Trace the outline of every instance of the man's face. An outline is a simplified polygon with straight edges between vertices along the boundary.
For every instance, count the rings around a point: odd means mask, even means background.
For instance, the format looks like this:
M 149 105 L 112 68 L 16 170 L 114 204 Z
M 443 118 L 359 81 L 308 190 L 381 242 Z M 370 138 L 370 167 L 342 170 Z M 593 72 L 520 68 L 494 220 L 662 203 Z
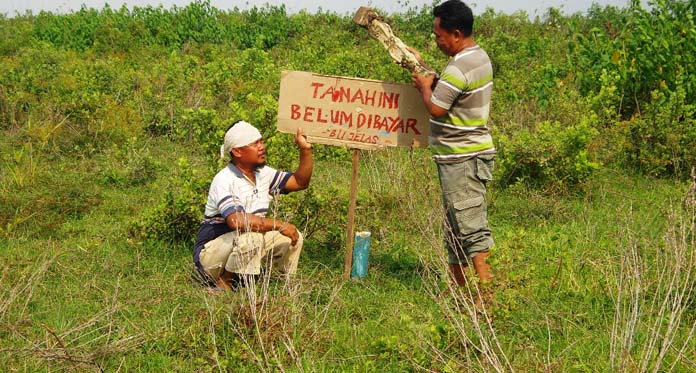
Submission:
M 265 145 L 262 138 L 251 144 L 238 148 L 240 161 L 246 164 L 252 164 L 258 167 L 265 165 L 266 159 Z
M 436 17 L 434 20 L 433 32 L 435 36 L 435 40 L 439 49 L 445 54 L 449 56 L 454 56 L 458 51 L 458 47 L 457 43 L 459 38 L 459 32 L 457 31 L 451 32 L 440 27 L 440 18 Z

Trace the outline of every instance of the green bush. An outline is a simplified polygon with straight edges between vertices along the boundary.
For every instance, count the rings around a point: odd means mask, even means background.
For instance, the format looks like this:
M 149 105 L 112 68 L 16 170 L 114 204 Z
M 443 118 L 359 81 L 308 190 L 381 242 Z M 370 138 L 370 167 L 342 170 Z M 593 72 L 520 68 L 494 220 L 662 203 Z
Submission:
M 281 219 L 290 221 L 303 231 L 306 239 L 310 237 L 321 242 L 321 247 L 338 247 L 343 244 L 348 206 L 348 198 L 334 186 L 330 186 L 323 189 L 312 184 L 307 190 L 297 193 L 290 194 L 279 197 L 278 203 L 274 204 L 274 215 Z
M 426 149 L 392 149 L 362 153 L 355 228 L 373 232 L 370 276 L 360 281 L 341 281 L 350 177 L 350 149 L 316 144 L 314 154 L 318 161 L 310 189 L 275 199 L 273 215 L 296 224 L 308 237 L 299 273 L 292 286 L 273 280 L 258 287 L 256 303 L 250 291 L 212 297 L 188 281 L 192 247 L 211 177 L 222 166 L 217 158 L 223 131 L 232 120 L 243 119 L 258 125 L 266 139 L 270 166 L 292 171 L 298 163 L 292 135 L 276 132 L 279 74 L 287 69 L 410 83 L 410 74 L 391 62 L 383 47 L 348 17 L 328 13 L 287 15 L 284 6 L 222 12 L 199 0 L 180 8 L 86 9 L 70 14 L 39 13 L 0 20 L 0 239 L 5 266 L 0 277 L 2 349 L 16 353 L 0 355 L 0 365 L 12 370 L 202 370 L 332 370 L 537 371 L 618 370 L 641 363 L 651 370 L 688 371 L 695 300 L 662 288 L 633 296 L 631 288 L 655 289 L 660 272 L 692 268 L 677 252 L 689 252 L 693 230 L 679 237 L 679 218 L 668 217 L 672 200 L 687 187 L 675 179 L 659 180 L 633 175 L 629 166 L 657 176 L 684 172 L 694 161 L 693 37 L 691 27 L 694 1 L 662 1 L 648 13 L 594 7 L 589 15 L 565 17 L 556 9 L 532 21 L 522 12 L 507 16 L 489 10 L 477 16 L 476 39 L 491 56 L 496 77 L 490 124 L 500 152 L 495 177 L 508 189 L 491 188 L 490 209 L 497 245 L 490 261 L 497 275 L 488 314 L 474 313 L 467 294 L 440 294 L 449 279 L 445 262 L 436 169 Z M 437 69 L 448 61 L 431 38 L 431 5 L 387 18 L 396 33 Z M 585 195 L 559 196 L 553 192 L 577 190 L 584 186 Z M 622 161 L 595 173 L 599 152 L 603 163 Z M 671 303 L 672 316 L 649 307 Z M 635 305 L 645 312 L 624 312 L 616 305 Z M 664 319 L 676 334 L 659 332 Z M 633 269 L 648 268 L 636 283 Z
M 43 148 L 27 143 L 25 145 L 11 150 L 0 147 L 0 164 L 3 169 L 3 174 L 0 178 L 0 235 L 13 233 L 18 237 L 24 235 L 34 237 L 59 237 L 62 233 L 59 228 L 68 220 L 80 220 L 101 204 L 103 199 L 101 191 L 97 188 L 85 188 L 93 182 L 93 174 L 84 171 L 88 163 L 77 161 L 73 164 L 55 162 L 46 155 Z
M 696 2 L 660 0 L 651 3 L 650 10 L 643 9 L 635 0 L 629 10 L 619 11 L 615 8 L 592 8 L 586 21 L 575 36 L 575 42 L 571 44 L 570 62 L 573 66 L 579 88 L 590 99 L 593 108 L 607 124 L 606 134 L 617 144 L 616 155 L 625 165 L 650 175 L 663 177 L 675 175 L 684 178 L 695 161 L 694 116 L 693 104 L 696 100 L 696 25 Z
M 187 159 L 181 158 L 178 162 L 176 175 L 171 179 L 170 184 L 161 201 L 152 208 L 145 210 L 141 216 L 131 223 L 130 230 L 131 235 L 138 239 L 148 241 L 159 241 L 173 243 L 193 243 L 197 233 L 197 229 L 203 215 L 203 209 L 205 205 L 209 180 L 196 174 Z
M 200 153 L 207 159 L 211 165 L 216 165 L 220 157 L 220 146 L 223 142 L 225 131 L 231 123 L 226 123 L 218 117 L 218 113 L 214 110 L 200 108 L 198 109 L 189 109 L 185 110 L 180 127 L 176 129 L 176 137 L 179 139 L 185 139 L 190 142 L 194 139 L 201 149 Z
M 125 144 L 115 144 L 108 150 L 104 151 L 103 157 L 109 160 L 108 165 L 101 170 L 102 182 L 106 185 L 114 185 L 122 188 L 127 187 L 145 185 L 155 180 L 157 176 L 157 172 L 162 169 L 162 165 L 152 157 L 150 150 L 147 146 L 140 143 L 136 137 L 129 139 Z
M 77 12 L 61 16 L 56 16 L 49 12 L 42 12 L 36 17 L 33 34 L 36 39 L 49 42 L 57 47 L 80 51 L 84 51 L 94 48 L 101 52 L 122 52 L 158 46 L 171 50 L 197 43 L 227 43 L 242 49 L 252 48 L 269 49 L 285 41 L 304 29 L 301 18 L 288 16 L 284 6 L 267 6 L 263 8 L 254 7 L 247 11 L 222 11 L 212 6 L 209 0 L 196 0 L 183 7 L 174 7 L 168 10 L 161 7 L 135 7 L 131 10 L 124 6 L 117 10 L 113 10 L 107 5 L 101 10 L 84 6 Z
M 590 95 L 601 90 L 601 77 L 603 70 L 618 74 L 617 87 L 623 99 L 621 111 L 626 118 L 642 110 L 641 105 L 651 101 L 651 91 L 658 89 L 668 89 L 673 91 L 680 87 L 684 89 L 687 102 L 696 102 L 696 81 L 685 78 L 696 75 L 696 4 L 692 1 L 656 0 L 652 5 L 650 10 L 642 9 L 639 1 L 633 1 L 631 9 L 618 13 L 615 8 L 609 7 L 604 11 L 595 7 L 589 14 L 589 20 L 586 24 L 587 28 L 581 28 L 575 36 L 575 41 L 572 45 L 569 61 L 577 73 L 577 80 L 582 92 Z
M 624 139 L 619 148 L 620 154 L 630 167 L 653 176 L 663 177 L 674 175 L 684 179 L 688 177 L 691 169 L 696 163 L 696 104 L 687 101 L 685 90 L 679 86 L 675 92 L 667 90 L 653 92 L 652 102 L 645 109 L 641 115 L 623 123 L 617 127 L 620 132 L 619 138 Z
M 499 156 L 497 162 L 497 181 L 504 187 L 518 183 L 524 183 L 533 187 L 559 191 L 576 186 L 589 178 L 600 165 L 591 160 L 588 154 L 589 145 L 593 138 L 597 135 L 597 131 L 589 124 L 589 120 L 585 120 L 573 125 L 564 126 L 557 122 L 540 122 L 535 129 L 523 129 L 513 137 L 508 135 L 499 135 L 498 144 Z

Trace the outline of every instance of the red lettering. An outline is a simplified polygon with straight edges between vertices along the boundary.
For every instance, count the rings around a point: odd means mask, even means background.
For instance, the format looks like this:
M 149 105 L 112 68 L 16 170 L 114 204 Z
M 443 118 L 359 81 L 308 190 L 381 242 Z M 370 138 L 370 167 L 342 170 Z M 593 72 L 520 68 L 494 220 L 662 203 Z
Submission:
M 320 108 L 318 109 L 317 118 L 317 122 L 323 123 L 327 123 L 327 119 L 325 118 L 329 117 L 326 115 L 322 116 L 322 108 Z
M 367 90 L 365 96 L 363 103 L 364 105 L 368 105 L 375 106 L 375 100 L 377 93 L 376 91 L 371 93 L 369 90 Z
M 300 106 L 296 104 L 292 104 L 291 107 L 291 118 L 292 120 L 296 120 L 300 118 L 301 116 L 300 110 Z
M 363 128 L 361 127 L 365 126 L 367 120 L 367 116 L 365 114 L 361 113 L 357 115 L 357 127 L 359 128 Z
M 415 118 L 408 118 L 406 122 L 406 129 L 405 133 L 409 133 L 408 132 L 409 129 L 413 129 L 413 130 L 416 135 L 420 135 L 421 134 L 416 127 L 417 121 Z
M 314 113 L 315 108 L 313 107 L 305 107 L 305 111 L 303 119 L 306 122 L 313 122 L 312 117 Z
M 352 122 L 353 114 L 354 113 L 348 113 L 341 111 L 340 124 L 348 124 L 349 128 L 353 126 L 353 120 Z
M 403 128 L 403 123 L 404 123 L 402 119 L 398 117 L 391 117 L 389 118 L 393 121 L 392 122 L 391 126 L 388 131 L 391 132 L 396 132 L 400 129 L 401 129 L 403 133 L 404 126 Z
M 380 125 L 379 124 L 381 120 L 381 116 L 379 115 L 374 115 L 374 123 L 372 127 L 373 128 L 378 130 L 380 129 Z
M 340 124 L 341 114 L 343 112 L 336 110 L 337 111 L 331 110 L 330 113 L 331 122 L 335 124 Z
M 347 101 L 350 99 L 350 88 L 340 87 L 340 92 L 338 101 L 340 102 Z M 338 100 L 333 100 L 336 101 Z
M 326 91 L 324 91 L 320 97 L 320 99 L 324 99 L 327 95 L 331 97 L 333 101 L 334 95 L 334 87 L 330 86 Z
M 314 89 L 313 98 L 317 98 L 318 89 L 322 87 L 323 87 L 324 84 L 322 83 L 315 82 L 311 83 L 311 86 L 315 88 Z
M 358 88 L 354 89 L 338 85 L 338 83 L 334 86 L 327 86 L 323 83 L 317 82 L 313 82 L 309 84 L 312 89 L 312 99 L 329 100 L 333 102 L 348 103 L 358 103 L 375 107 L 394 109 L 399 109 L 400 93 L 379 91 Z
M 361 89 L 358 89 L 357 91 L 351 99 L 350 102 L 353 103 L 359 100 L 362 104 L 363 102 L 363 93 Z
M 380 122 L 378 129 L 380 129 L 384 128 L 384 131 L 389 132 L 390 126 L 389 128 L 388 122 L 388 118 L 386 117 L 382 118 L 379 119 L 381 119 Z

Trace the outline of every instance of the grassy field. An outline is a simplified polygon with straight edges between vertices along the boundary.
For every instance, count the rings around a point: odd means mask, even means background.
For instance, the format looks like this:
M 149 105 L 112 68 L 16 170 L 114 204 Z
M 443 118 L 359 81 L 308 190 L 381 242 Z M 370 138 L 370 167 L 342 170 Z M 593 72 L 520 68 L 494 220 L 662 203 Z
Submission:
M 343 279 L 351 162 L 350 149 L 315 145 L 316 170 L 310 188 L 275 200 L 273 214 L 296 224 L 306 237 L 298 275 L 290 284 L 265 276 L 242 292 L 212 293 L 192 277 L 192 246 L 211 178 L 221 166 L 216 157 L 228 121 L 242 118 L 260 127 L 267 141 L 269 165 L 293 171 L 298 156 L 290 135 L 276 133 L 280 71 L 293 70 L 405 83 L 411 79 L 352 18 L 329 13 L 287 15 L 284 6 L 222 11 L 201 0 L 180 8 L 84 9 L 74 13 L 0 16 L 0 371 L 423 371 L 436 372 L 545 371 L 696 372 L 695 180 L 688 174 L 696 164 L 696 8 L 693 1 L 656 2 L 650 10 L 593 6 L 586 14 L 565 16 L 556 8 L 531 21 L 525 14 L 504 15 L 489 10 L 477 16 L 476 39 L 492 57 L 495 80 L 490 126 L 499 152 L 488 196 L 489 218 L 496 242 L 491 258 L 495 279 L 480 298 L 475 276 L 464 289 L 453 289 L 446 270 L 439 185 L 434 164 L 427 149 L 392 149 L 361 153 L 355 230 L 372 232 L 369 275 L 361 281 Z M 405 9 L 385 18 L 408 45 L 415 46 L 436 70 L 446 62 L 429 34 L 432 24 L 431 8 Z
M 129 235 L 129 223 L 146 206 L 155 202 L 169 187 L 166 176 L 177 172 L 177 158 L 196 159 L 189 149 L 155 141 L 143 147 L 158 164 L 150 184 L 125 188 L 101 181 L 118 160 L 111 157 L 48 161 L 36 168 L 33 184 L 51 183 L 45 188 L 79 188 L 86 180 L 97 181 L 90 190 L 74 194 L 75 213 L 54 226 L 44 222 L 40 231 L 30 227 L 46 215 L 41 212 L 4 230 L 0 314 L 0 364 L 8 370 L 203 370 L 376 371 L 431 370 L 439 371 L 544 370 L 558 371 L 659 370 L 688 371 L 694 369 L 694 279 L 693 228 L 681 205 L 688 185 L 627 175 L 607 167 L 585 185 L 586 194 L 556 198 L 524 189 L 490 190 L 490 217 L 497 244 L 493 251 L 494 297 L 481 309 L 474 306 L 476 287 L 444 295 L 449 283 L 446 276 L 440 229 L 441 214 L 436 173 L 427 152 L 394 150 L 362 154 L 356 229 L 373 231 L 369 276 L 360 281 L 342 279 L 343 257 L 342 236 L 333 239 L 320 229 L 307 239 L 298 277 L 291 285 L 264 277 L 247 291 L 211 295 L 191 278 L 191 246 L 139 243 Z M 336 201 L 347 205 L 349 162 L 324 161 L 317 164 L 312 188 L 334 188 Z M 32 189 L 18 196 L 50 209 L 50 197 Z M 60 168 L 62 184 L 50 177 Z

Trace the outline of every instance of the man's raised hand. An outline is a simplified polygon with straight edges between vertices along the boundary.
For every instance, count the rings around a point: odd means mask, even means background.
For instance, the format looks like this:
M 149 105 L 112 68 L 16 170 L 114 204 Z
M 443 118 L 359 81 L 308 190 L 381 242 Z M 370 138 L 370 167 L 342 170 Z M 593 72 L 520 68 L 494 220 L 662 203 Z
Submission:
M 297 145 L 300 150 L 308 150 L 312 148 L 312 144 L 308 142 L 306 137 L 302 133 L 302 129 L 298 127 L 295 139 L 295 141 Z

